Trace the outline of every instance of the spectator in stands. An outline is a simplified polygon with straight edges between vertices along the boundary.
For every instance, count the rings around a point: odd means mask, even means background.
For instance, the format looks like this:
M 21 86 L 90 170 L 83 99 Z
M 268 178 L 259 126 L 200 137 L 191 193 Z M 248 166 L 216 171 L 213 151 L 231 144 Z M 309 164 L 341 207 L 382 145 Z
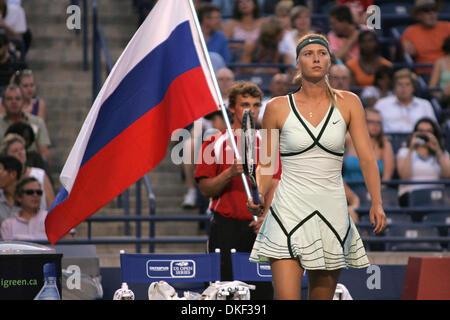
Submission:
M 209 252 L 214 252 L 215 248 L 220 248 L 222 265 L 221 270 L 221 281 L 233 280 L 230 250 L 234 248 L 239 252 L 250 252 L 252 248 L 258 231 L 264 218 L 260 216 L 257 222 L 253 221 L 253 217 L 247 207 L 247 196 L 241 178 L 243 167 L 235 158 L 227 132 L 223 132 L 214 136 L 203 144 L 201 154 L 203 158 L 197 166 L 195 176 L 201 192 L 206 197 L 212 199 L 210 208 L 214 216 L 211 223 L 208 245 Z M 253 83 L 239 81 L 230 90 L 229 109 L 233 113 L 232 122 L 232 128 L 237 135 L 242 125 L 243 110 L 248 109 L 256 116 L 259 111 L 263 92 Z M 268 295 L 263 298 L 273 299 L 273 292 L 270 283 Z M 255 294 L 258 295 L 258 291 L 262 283 L 257 283 Z M 266 204 L 270 205 L 271 199 L 266 199 Z M 279 179 L 279 172 L 273 180 Z
M 291 10 L 293 6 L 293 2 L 289 0 L 285 1 L 281 1 L 277 3 L 274 12 L 273 16 L 281 22 L 283 26 L 283 35 L 287 32 L 292 30 L 292 26 L 290 16 L 290 10 Z
M 31 126 L 24 122 L 18 122 L 9 126 L 5 133 L 5 138 L 9 134 L 17 134 L 21 136 L 25 140 L 26 148 L 27 152 L 26 153 L 27 160 L 26 164 L 27 166 L 40 168 L 46 170 L 47 168 L 46 164 L 41 155 L 37 151 L 33 150 L 28 150 L 35 141 L 35 135 L 33 130 Z
M 228 39 L 247 41 L 248 40 L 256 41 L 258 39 L 262 22 L 262 18 L 260 18 L 260 8 L 257 0 L 237 0 L 234 6 L 232 18 L 228 21 L 224 27 L 224 32 Z M 241 49 L 243 45 L 233 44 L 231 47 L 235 50 Z
M 375 105 L 375 109 L 379 110 L 382 116 L 383 126 L 384 133 L 401 133 L 411 133 L 417 120 L 424 117 L 428 117 L 437 123 L 437 120 L 432 106 L 430 102 L 424 99 L 414 96 L 414 93 L 417 82 L 415 74 L 408 69 L 402 69 L 395 72 L 393 80 L 394 84 L 394 90 L 395 96 L 386 97 L 379 100 Z
M 199 151 L 194 148 L 201 145 L 203 137 L 207 137 L 206 133 L 212 129 L 216 129 L 221 127 L 223 118 L 215 112 L 202 118 L 197 127 L 202 129 L 198 130 L 194 130 L 195 126 L 190 129 L 190 134 L 188 139 L 184 141 L 183 152 L 188 152 L 187 158 L 183 153 L 184 160 L 183 163 L 183 172 L 187 191 L 185 195 L 181 206 L 186 209 L 195 208 L 197 204 L 198 197 L 195 182 L 194 175 L 196 159 Z M 228 106 L 228 98 L 230 89 L 234 82 L 234 74 L 229 68 L 224 68 L 217 71 L 216 75 L 223 100 L 226 106 Z
M 374 82 L 375 74 L 379 68 L 383 65 L 391 67 L 392 63 L 380 55 L 380 44 L 377 36 L 375 32 L 369 30 L 365 30 L 360 32 L 358 39 L 359 51 L 359 56 L 351 59 L 347 60 L 346 64 L 352 72 L 353 76 L 354 84 L 361 87 L 371 86 Z
M 438 15 L 439 7 L 434 0 L 416 0 L 411 12 L 412 17 L 420 22 L 408 27 L 404 32 L 401 38 L 401 40 L 404 51 L 413 57 L 416 63 L 427 63 L 432 64 L 445 55 L 441 48 L 444 40 L 450 33 L 450 22 L 446 21 L 438 21 Z M 415 73 L 422 74 L 428 74 L 431 72 L 431 68 L 417 68 Z
M 350 91 L 351 79 L 351 73 L 347 66 L 340 64 L 335 64 L 330 67 L 329 72 L 329 80 L 331 87 L 335 89 L 342 90 Z
M 0 156 L 0 224 L 6 219 L 12 217 L 14 213 L 19 209 L 15 204 L 15 192 L 16 186 L 21 177 L 22 167 L 21 162 L 14 157 L 8 156 Z
M 311 28 L 311 16 L 310 11 L 307 7 L 303 6 L 297 6 L 291 9 L 290 16 L 290 21 L 293 27 L 293 29 L 285 33 L 279 45 L 279 49 L 280 53 L 290 56 L 295 63 L 296 57 L 296 49 L 298 41 L 300 38 L 309 33 L 315 32 Z
M 339 5 L 343 5 L 348 6 L 352 14 L 353 20 L 358 24 L 365 24 L 367 20 L 367 8 L 372 5 L 373 5 L 373 1 L 371 0 L 338 0 L 337 3 Z
M 311 11 L 312 13 L 313 7 L 313 2 L 317 2 L 318 1 L 308 0 L 258 0 L 261 10 L 262 14 L 269 15 L 273 14 L 276 10 L 277 6 L 280 2 L 292 3 L 293 7 L 294 6 L 300 5 L 308 7 Z
M 440 129 L 433 119 L 427 118 L 422 118 L 414 125 L 414 130 L 408 143 L 408 146 L 400 149 L 397 154 L 397 167 L 400 178 L 405 180 L 420 181 L 436 181 L 442 178 L 446 179 L 450 178 L 450 160 L 449 153 L 445 149 Z M 408 199 L 410 191 L 433 187 L 431 184 L 424 185 L 413 184 L 409 185 L 399 185 L 400 206 L 408 206 Z
M 393 95 L 392 88 L 393 69 L 390 67 L 381 65 L 375 74 L 374 79 L 372 86 L 364 88 L 361 94 L 361 97 L 366 107 L 374 107 L 376 102 L 381 98 Z
M 393 149 L 391 144 L 384 135 L 382 124 L 382 119 L 380 114 L 376 109 L 368 108 L 366 110 L 366 122 L 372 148 L 376 157 L 381 179 L 384 180 L 390 180 L 394 174 L 395 166 L 395 159 Z M 364 180 L 355 149 L 350 136 L 347 133 L 346 138 L 346 149 L 343 167 L 343 177 L 345 181 L 354 180 Z M 364 188 L 364 183 L 360 185 L 352 185 L 351 188 L 355 190 L 359 188 Z
M 248 40 L 245 43 L 242 55 L 240 61 L 242 63 L 284 63 L 293 65 L 294 62 L 290 56 L 280 53 L 278 49 L 279 44 L 282 38 L 282 32 L 283 30 L 281 22 L 274 18 L 270 18 L 262 23 L 260 35 L 256 41 Z M 241 68 L 240 73 L 259 73 L 274 74 L 280 72 L 280 69 L 275 67 L 273 68 L 251 67 L 247 68 Z
M 12 77 L 10 83 L 15 84 L 21 88 L 24 95 L 24 106 L 23 108 L 24 112 L 40 117 L 45 123 L 45 100 L 36 96 L 36 87 L 33 74 L 31 70 L 27 69 L 16 71 Z
M 222 20 L 221 13 L 219 8 L 209 3 L 202 3 L 199 8 L 198 12 L 198 16 L 208 51 L 213 52 L 219 53 L 226 63 L 230 62 L 231 58 L 231 54 L 227 39 L 222 31 L 220 30 L 222 26 Z
M 210 2 L 219 8 L 224 18 L 228 18 L 232 16 L 233 15 L 233 11 L 236 1 L 237 0 L 213 0 Z
M 0 149 L 2 154 L 15 157 L 21 162 L 22 166 L 22 172 L 21 176 L 24 178 L 30 176 L 36 178 L 43 187 L 44 192 L 41 203 L 41 209 L 46 210 L 50 207 L 55 197 L 54 191 L 51 183 L 49 178 L 43 169 L 34 167 L 30 167 L 26 165 L 27 162 L 25 145 L 25 141 L 20 135 L 11 133 L 11 134 L 6 135 L 1 144 Z
M 344 62 L 353 58 L 357 58 L 359 54 L 358 38 L 360 30 L 359 26 L 354 21 L 350 9 L 346 6 L 336 6 L 331 9 L 329 13 L 329 22 L 331 31 L 328 33 L 328 37 L 330 45 L 330 49 L 337 59 L 341 60 Z
M 8 37 L 15 38 L 23 40 L 23 37 L 27 30 L 26 18 L 25 13 L 22 7 L 20 6 L 9 4 L 7 0 L 0 0 L 0 17 L 1 15 L 0 24 L 0 29 L 5 30 Z
M 18 59 L 14 55 L 10 53 L 9 44 L 9 39 L 4 33 L 0 33 L 0 88 L 8 85 L 12 76 L 17 70 L 21 70 L 26 68 L 27 66 L 26 64 Z
M 265 96 L 262 100 L 262 104 L 256 121 L 257 127 L 262 128 L 262 121 L 266 105 L 273 97 L 282 96 L 289 94 L 290 84 L 290 78 L 288 74 L 282 73 L 278 73 L 273 76 L 269 86 L 270 96 Z
M 433 88 L 436 87 L 440 88 L 442 91 L 433 92 L 433 95 L 440 100 L 441 104 L 444 108 L 450 108 L 450 35 L 443 42 L 442 49 L 446 55 L 438 59 L 434 64 L 433 70 L 430 79 L 429 86 Z
M 33 177 L 27 177 L 20 181 L 17 186 L 15 196 L 17 202 L 20 206 L 20 210 L 15 213 L 14 216 L 3 221 L 1 225 L 1 235 L 4 240 L 47 240 L 45 229 L 45 220 L 47 215 L 47 211 L 40 208 L 41 199 L 43 196 L 43 191 L 38 181 Z
M 16 84 L 11 84 L 5 88 L 3 98 L 3 105 L 6 111 L 4 115 L 0 116 L 0 143 L 3 138 L 6 131 L 10 125 L 22 121 L 30 124 L 35 132 L 36 139 L 35 143 L 31 146 L 31 150 L 35 150 L 39 152 L 44 160 L 48 162 L 49 158 L 49 151 L 50 139 L 45 124 L 42 119 L 30 114 L 28 114 L 23 111 L 24 101 L 22 90 Z
M 233 71 L 228 68 L 224 68 L 219 70 L 216 74 L 217 80 L 225 106 L 228 107 L 228 100 L 230 89 L 234 83 L 235 79 L 235 76 Z

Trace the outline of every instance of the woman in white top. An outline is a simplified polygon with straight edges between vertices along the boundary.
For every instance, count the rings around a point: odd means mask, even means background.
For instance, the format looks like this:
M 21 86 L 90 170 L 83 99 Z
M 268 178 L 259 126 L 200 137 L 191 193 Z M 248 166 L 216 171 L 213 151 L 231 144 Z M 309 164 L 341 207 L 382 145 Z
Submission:
M 43 187 L 43 195 L 41 198 L 41 209 L 46 210 L 50 207 L 55 197 L 54 191 L 48 176 L 43 169 L 34 167 L 30 167 L 26 165 L 27 159 L 25 146 L 26 144 L 24 139 L 19 135 L 10 133 L 6 135 L 2 142 L 1 146 L 1 150 L 3 154 L 15 157 L 20 160 L 23 166 L 23 171 L 22 176 L 23 178 L 31 176 L 36 178 Z
M 260 16 L 260 11 L 258 1 L 254 0 L 237 0 L 233 12 L 233 17 L 227 21 L 223 28 L 223 30 L 228 40 L 237 40 L 248 41 L 246 40 L 256 41 L 259 36 L 261 27 L 263 20 Z M 243 49 L 243 44 L 239 43 L 230 43 L 230 48 L 234 51 Z
M 290 17 L 291 23 L 294 28 L 284 34 L 283 38 L 279 45 L 279 50 L 281 54 L 287 55 L 291 57 L 292 61 L 295 61 L 296 55 L 296 47 L 299 40 L 301 38 L 305 35 L 314 32 L 310 29 L 311 25 L 311 21 L 310 12 L 308 8 L 300 5 L 293 8 L 290 13 Z
M 442 178 L 450 178 L 450 161 L 449 154 L 444 148 L 439 128 L 433 120 L 429 118 L 422 118 L 415 125 L 414 130 L 408 143 L 408 147 L 401 148 L 397 154 L 397 168 L 400 178 L 405 180 L 420 181 L 436 181 Z M 399 185 L 400 204 L 407 207 L 409 193 L 414 190 L 436 187 L 432 184 L 412 184 L 408 185 Z
M 297 64 L 298 74 L 301 79 L 301 88 L 293 94 L 272 99 L 267 105 L 263 120 L 263 128 L 268 131 L 263 137 L 262 146 L 275 146 L 260 153 L 262 158 L 257 170 L 258 187 L 262 200 L 270 187 L 279 149 L 281 154 L 282 175 L 270 208 L 261 227 L 250 256 L 252 262 L 270 262 L 276 299 L 300 299 L 301 283 L 304 270 L 308 271 L 308 299 L 332 299 L 341 269 L 347 267 L 364 268 L 370 265 L 361 239 L 355 225 L 349 216 L 342 174 L 345 134 L 349 129 L 372 201 L 370 220 L 377 234 L 385 228 L 385 215 L 382 207 L 380 178 L 375 157 L 367 130 L 364 110 L 358 97 L 351 92 L 336 90 L 329 85 L 327 74 L 332 63 L 327 38 L 317 34 L 310 34 L 301 39 L 297 47 Z M 253 204 L 249 198 L 248 208 L 255 214 L 261 213 L 264 208 Z M 271 140 L 279 132 L 279 143 Z

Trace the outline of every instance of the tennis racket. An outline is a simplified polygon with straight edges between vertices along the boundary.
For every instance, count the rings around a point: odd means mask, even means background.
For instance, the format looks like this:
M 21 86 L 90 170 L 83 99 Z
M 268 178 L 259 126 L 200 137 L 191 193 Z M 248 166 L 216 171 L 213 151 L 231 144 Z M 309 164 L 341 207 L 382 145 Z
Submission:
M 256 140 L 254 123 L 252 115 L 250 110 L 245 110 L 243 115 L 242 126 L 244 139 L 243 140 L 243 164 L 244 174 L 249 178 L 250 182 L 251 195 L 253 200 L 253 203 L 257 205 L 261 203 L 257 186 L 255 168 L 256 170 Z

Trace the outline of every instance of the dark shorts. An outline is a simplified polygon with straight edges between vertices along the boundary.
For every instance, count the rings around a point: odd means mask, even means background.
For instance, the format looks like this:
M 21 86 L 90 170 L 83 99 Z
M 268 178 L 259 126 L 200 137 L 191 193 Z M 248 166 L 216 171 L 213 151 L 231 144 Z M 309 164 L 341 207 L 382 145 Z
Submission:
M 253 227 L 248 226 L 253 220 L 242 220 L 227 218 L 217 213 L 215 213 L 210 225 L 210 231 L 208 245 L 209 252 L 214 252 L 216 248 L 220 249 L 221 257 L 221 281 L 234 281 L 233 276 L 231 258 L 231 249 L 236 249 L 237 252 L 251 252 L 256 236 Z M 256 290 L 251 290 L 251 299 L 259 300 L 264 299 L 273 299 L 273 290 L 272 283 L 260 282 L 246 282 L 256 285 Z

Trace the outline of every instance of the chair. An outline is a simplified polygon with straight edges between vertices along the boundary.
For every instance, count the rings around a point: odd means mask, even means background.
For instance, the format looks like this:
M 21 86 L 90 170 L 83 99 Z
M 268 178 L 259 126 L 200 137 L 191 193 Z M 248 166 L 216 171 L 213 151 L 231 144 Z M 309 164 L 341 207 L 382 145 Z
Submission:
M 236 252 L 236 249 L 231 249 L 231 253 L 233 274 L 233 279 L 236 280 L 246 282 L 246 281 L 257 282 L 271 282 L 272 278 L 271 269 L 269 264 L 255 263 L 249 261 L 250 254 L 242 252 Z M 305 272 L 302 279 L 302 299 L 307 297 L 307 293 L 308 282 L 307 279 L 307 273 Z
M 411 207 L 418 206 L 445 206 L 444 199 L 445 188 L 436 186 L 431 188 L 421 189 L 411 191 L 409 195 L 408 205 Z
M 149 283 L 157 281 L 165 281 L 169 283 L 188 281 L 189 282 L 211 282 L 220 280 L 220 250 L 214 253 L 200 254 L 126 254 L 121 252 L 120 257 L 120 261 L 122 282 L 133 283 Z
M 393 207 L 399 206 L 398 194 L 396 189 L 387 187 L 388 188 L 383 188 L 382 187 L 381 192 L 383 203 L 384 206 L 395 206 Z M 361 207 L 370 207 L 371 205 L 371 198 L 369 193 L 367 189 L 365 188 L 357 188 L 354 190 L 352 189 L 355 194 L 359 197 Z
M 397 133 L 391 132 L 393 133 L 387 133 L 386 136 L 387 138 L 390 142 L 392 146 L 394 154 L 397 154 L 398 150 L 403 147 L 406 147 L 408 139 L 409 139 L 410 135 L 409 133 Z
M 412 3 L 404 2 L 392 2 L 390 3 L 380 3 L 379 5 L 381 13 L 382 14 L 396 14 L 407 15 L 409 10 L 413 5 Z
M 386 225 L 388 226 L 393 224 L 410 223 L 412 222 L 412 219 L 410 215 L 405 213 L 406 214 L 399 213 L 395 213 L 393 214 L 388 214 L 386 218 Z M 370 218 L 369 215 L 365 215 L 363 216 L 362 216 L 360 221 L 363 222 L 370 222 Z
M 437 213 L 430 213 L 425 215 L 423 219 L 424 224 L 425 223 L 437 223 L 441 225 L 437 226 L 438 229 L 441 236 L 448 236 L 450 233 L 450 212 L 447 213 L 441 212 Z
M 450 206 L 450 185 L 448 185 L 445 187 L 444 194 L 444 202 L 446 206 Z M 450 135 L 448 138 L 449 142 L 450 140 Z
M 245 281 L 272 281 L 271 269 L 269 264 L 252 263 L 249 260 L 250 253 L 237 252 L 234 248 L 231 252 L 233 275 L 234 280 Z
M 417 225 L 409 224 L 404 226 L 391 226 L 386 229 L 385 234 L 388 237 L 392 236 L 401 237 L 405 237 L 411 239 L 417 239 L 423 237 L 439 237 L 439 230 L 435 227 L 431 227 L 423 225 Z M 442 251 L 442 246 L 437 242 L 386 242 L 386 251 Z
M 351 190 L 358 196 L 358 197 L 360 201 L 360 207 L 370 207 L 371 203 L 371 199 L 370 195 L 368 191 L 365 187 L 361 187 L 363 188 L 356 188 Z M 351 188 L 352 188 L 351 184 L 350 187 Z
M 397 190 L 393 188 L 387 187 L 388 188 L 383 188 L 381 189 L 383 205 L 387 206 L 398 207 L 399 205 L 398 192 Z

